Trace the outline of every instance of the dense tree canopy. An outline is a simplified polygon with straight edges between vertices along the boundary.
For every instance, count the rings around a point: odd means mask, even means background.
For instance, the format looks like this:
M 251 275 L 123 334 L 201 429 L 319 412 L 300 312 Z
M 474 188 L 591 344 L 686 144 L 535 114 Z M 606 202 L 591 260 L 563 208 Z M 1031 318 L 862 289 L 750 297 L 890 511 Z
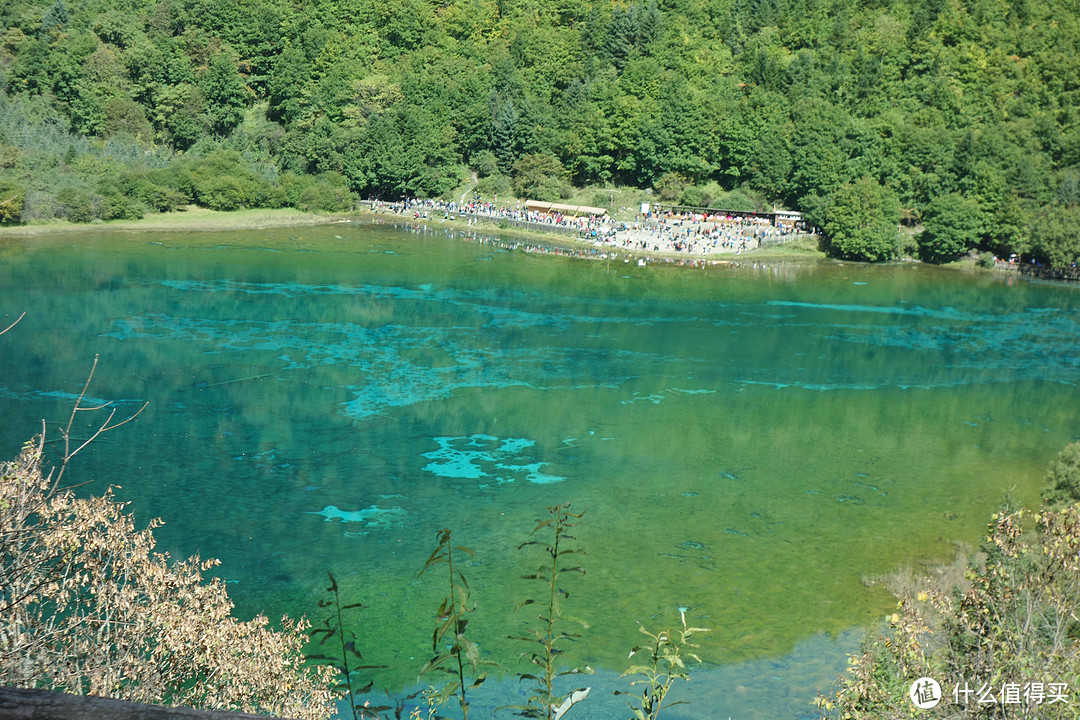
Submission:
M 896 257 L 899 249 L 899 204 L 894 193 L 870 178 L 861 178 L 855 182 L 836 189 L 826 200 L 821 215 L 821 227 L 825 231 L 830 250 L 839 257 L 873 261 L 890 259 Z
M 72 216 L 60 194 L 97 218 L 155 208 L 162 203 L 110 201 L 127 191 L 101 183 L 117 171 L 158 175 L 151 181 L 181 200 L 201 202 L 176 176 L 187 157 L 234 151 L 237 165 L 211 194 L 219 207 L 290 203 L 281 178 L 295 173 L 364 197 L 448 194 L 493 156 L 498 170 L 483 173 L 488 186 L 534 188 L 539 160 L 553 169 L 544 176 L 577 185 L 612 183 L 698 190 L 690 198 L 745 188 L 772 203 L 810 211 L 841 190 L 871 180 L 898 203 L 901 218 L 912 226 L 927 222 L 920 256 L 941 261 L 969 249 L 1033 254 L 1038 261 L 1067 266 L 1078 259 L 1066 225 L 1080 196 L 1080 14 L 1061 0 L 897 0 L 869 4 L 834 0 L 649 0 L 605 4 L 591 0 L 417 0 L 389 3 L 372 0 L 242 0 L 235 2 L 11 0 L 0 8 L 0 181 L 25 189 L 20 217 Z M 276 190 L 252 194 L 240 176 L 254 176 Z M 539 185 L 548 196 L 557 192 L 554 180 Z
M 957 192 L 953 192 L 931 199 L 923 214 L 925 228 L 920 243 L 920 252 L 926 260 L 940 260 L 951 259 L 976 246 L 979 236 L 981 219 L 977 202 L 964 196 Z

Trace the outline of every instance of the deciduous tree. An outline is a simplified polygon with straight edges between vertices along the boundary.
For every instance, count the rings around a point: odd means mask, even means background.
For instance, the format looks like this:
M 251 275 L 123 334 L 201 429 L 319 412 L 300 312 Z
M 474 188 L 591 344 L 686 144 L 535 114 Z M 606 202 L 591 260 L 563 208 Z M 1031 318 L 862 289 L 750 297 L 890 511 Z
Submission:
M 874 261 L 885 260 L 895 257 L 898 251 L 899 225 L 899 204 L 895 193 L 869 178 L 862 178 L 852 183 L 842 186 L 827 197 L 823 209 L 821 227 L 825 234 L 829 252 L 837 257 Z

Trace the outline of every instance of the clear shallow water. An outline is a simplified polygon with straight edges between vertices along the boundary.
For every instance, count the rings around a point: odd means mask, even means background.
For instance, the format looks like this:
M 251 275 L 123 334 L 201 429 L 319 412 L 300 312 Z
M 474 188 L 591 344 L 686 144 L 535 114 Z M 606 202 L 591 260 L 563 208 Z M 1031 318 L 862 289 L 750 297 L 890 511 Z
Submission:
M 364 610 L 358 630 L 366 661 L 390 666 L 374 675 L 378 685 L 409 686 L 424 661 L 443 582 L 418 573 L 443 526 L 477 553 L 465 569 L 480 607 L 471 624 L 482 647 L 511 670 L 522 645 L 505 639 L 528 620 L 512 609 L 532 591 L 518 576 L 538 562 L 516 550 L 548 505 L 569 501 L 587 513 L 578 531 L 588 576 L 568 579 L 569 610 L 591 624 L 576 656 L 608 673 L 623 670 L 640 621 L 653 629 L 678 622 L 677 606 L 689 607 L 692 622 L 712 628 L 700 651 L 711 667 L 693 683 L 683 717 L 800 717 L 821 678 L 835 676 L 857 628 L 876 623 L 892 604 L 883 592 L 863 587 L 864 577 L 950 558 L 956 541 L 976 541 L 988 515 L 1006 492 L 1034 502 L 1047 463 L 1079 430 L 1080 295 L 1076 288 L 1003 282 L 917 266 L 861 267 L 826 264 L 693 270 L 531 255 L 429 234 L 341 224 L 327 228 L 218 234 L 101 234 L 0 244 L 0 312 L 29 314 L 18 329 L 0 338 L 0 451 L 10 457 L 41 422 L 63 419 L 96 353 L 101 359 L 93 396 L 150 406 L 137 422 L 97 444 L 75 467 L 95 491 L 116 483 L 140 519 L 161 516 L 160 547 L 175 554 L 217 556 L 241 613 L 315 613 L 329 569 Z M 616 680 L 600 674 L 606 695 Z

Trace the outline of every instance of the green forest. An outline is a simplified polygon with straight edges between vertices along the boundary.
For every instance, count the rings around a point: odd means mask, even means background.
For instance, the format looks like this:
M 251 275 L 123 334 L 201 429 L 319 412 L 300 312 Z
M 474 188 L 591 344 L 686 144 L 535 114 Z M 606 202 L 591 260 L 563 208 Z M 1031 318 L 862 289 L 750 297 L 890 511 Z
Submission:
M 0 222 L 129 218 L 194 204 L 215 209 L 291 206 L 306 210 L 347 210 L 366 198 L 451 197 L 476 176 L 481 196 L 557 198 L 584 186 L 652 188 L 658 200 L 700 207 L 731 199 L 800 210 L 824 232 L 826 250 L 837 257 L 878 261 L 906 255 L 940 263 L 974 250 L 1074 271 L 1080 251 L 1080 3 L 1063 0 L 444 0 L 192 0 L 2 0 L 0 12 Z M 922 232 L 897 233 L 902 224 Z

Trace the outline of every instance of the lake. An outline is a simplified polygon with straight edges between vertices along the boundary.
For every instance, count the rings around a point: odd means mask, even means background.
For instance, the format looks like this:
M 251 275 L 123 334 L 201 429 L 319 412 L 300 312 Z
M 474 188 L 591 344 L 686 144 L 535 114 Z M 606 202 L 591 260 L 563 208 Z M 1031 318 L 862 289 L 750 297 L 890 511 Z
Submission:
M 809 261 L 695 269 L 612 260 L 578 260 L 516 250 L 452 233 L 354 223 L 312 228 L 213 233 L 104 233 L 0 240 L 0 313 L 28 316 L 0 341 L 0 452 L 9 457 L 46 422 L 64 422 L 96 355 L 101 359 L 89 394 L 129 412 L 150 403 L 139 419 L 96 442 L 69 470 L 87 493 L 115 485 L 141 525 L 160 516 L 159 550 L 217 558 L 240 615 L 318 614 L 331 571 L 349 602 L 363 602 L 354 624 L 366 662 L 387 666 L 365 676 L 396 693 L 413 685 L 425 660 L 446 577 L 420 573 L 442 527 L 475 553 L 460 562 L 478 606 L 468 629 L 488 657 L 514 673 L 526 643 L 507 639 L 530 623 L 530 612 L 513 607 L 544 589 L 521 578 L 543 559 L 524 543 L 546 507 L 567 502 L 584 515 L 574 532 L 587 575 L 565 576 L 564 612 L 588 623 L 567 655 L 596 669 L 593 696 L 567 717 L 611 717 L 629 650 L 643 640 L 637 622 L 652 630 L 677 626 L 681 607 L 691 624 L 708 627 L 697 651 L 704 661 L 668 717 L 798 718 L 810 715 L 813 694 L 841 672 L 863 629 L 878 627 L 896 601 L 866 580 L 905 567 L 925 570 L 953 558 L 957 543 L 974 544 L 1004 495 L 1035 504 L 1048 462 L 1080 433 L 1080 295 L 1079 288 L 909 264 L 874 266 Z M 493 683 L 477 704 L 497 705 L 521 692 L 514 681 Z

